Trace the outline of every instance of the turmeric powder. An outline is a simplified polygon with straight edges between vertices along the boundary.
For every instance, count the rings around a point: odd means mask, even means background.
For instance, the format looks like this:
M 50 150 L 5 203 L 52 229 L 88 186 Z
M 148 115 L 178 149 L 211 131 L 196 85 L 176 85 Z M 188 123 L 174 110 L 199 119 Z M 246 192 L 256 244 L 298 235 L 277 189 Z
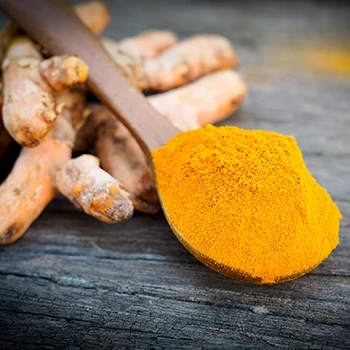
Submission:
M 229 276 L 255 283 L 277 283 L 291 280 L 304 274 L 313 269 L 326 259 L 338 243 L 339 222 L 341 218 L 341 213 L 325 189 L 320 186 L 305 165 L 301 152 L 294 138 L 273 132 L 257 130 L 243 130 L 233 126 L 217 127 L 210 125 L 203 128 L 179 134 L 162 147 L 153 151 L 153 156 L 159 192 L 166 216 L 176 235 L 184 246 L 202 262 L 217 271 Z

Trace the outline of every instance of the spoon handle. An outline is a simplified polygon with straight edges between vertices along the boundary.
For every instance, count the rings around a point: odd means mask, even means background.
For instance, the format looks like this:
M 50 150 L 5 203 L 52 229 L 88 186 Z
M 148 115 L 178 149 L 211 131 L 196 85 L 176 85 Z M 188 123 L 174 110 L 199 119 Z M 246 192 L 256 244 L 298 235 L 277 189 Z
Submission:
M 81 57 L 89 66 L 89 77 L 87 84 L 90 90 L 111 110 L 115 113 L 136 138 L 150 161 L 150 151 L 160 146 L 179 132 L 167 120 L 157 113 L 140 92 L 124 77 L 99 41 L 80 20 L 69 5 L 63 0 L 33 0 L 29 1 L 15 0 L 0 0 L 0 7 L 33 38 L 53 54 L 75 54 Z

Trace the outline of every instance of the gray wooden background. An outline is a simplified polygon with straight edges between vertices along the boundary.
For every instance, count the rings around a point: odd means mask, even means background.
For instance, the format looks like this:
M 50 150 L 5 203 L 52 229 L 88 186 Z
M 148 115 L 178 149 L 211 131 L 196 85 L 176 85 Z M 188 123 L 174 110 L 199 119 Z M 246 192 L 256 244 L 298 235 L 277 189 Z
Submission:
M 241 110 L 225 122 L 242 127 L 273 130 L 295 136 L 304 152 L 306 162 L 316 178 L 330 192 L 345 217 L 341 222 L 340 244 L 328 260 L 310 274 L 292 282 L 274 286 L 247 285 L 217 274 L 196 261 L 179 243 L 170 230 L 162 214 L 151 216 L 136 214 L 129 222 L 113 226 L 98 222 L 78 212 L 63 198 L 57 198 L 45 211 L 22 239 L 12 246 L 0 249 L 0 349 L 9 349 L 279 349 L 350 349 L 350 73 L 350 6 L 345 2 L 308 1 L 276 2 L 130 0 L 126 1 L 108 1 L 114 19 L 106 34 L 117 39 L 131 35 L 148 28 L 170 28 L 182 37 L 204 32 L 223 34 L 234 43 L 240 58 L 239 70 L 249 86 L 249 96 Z

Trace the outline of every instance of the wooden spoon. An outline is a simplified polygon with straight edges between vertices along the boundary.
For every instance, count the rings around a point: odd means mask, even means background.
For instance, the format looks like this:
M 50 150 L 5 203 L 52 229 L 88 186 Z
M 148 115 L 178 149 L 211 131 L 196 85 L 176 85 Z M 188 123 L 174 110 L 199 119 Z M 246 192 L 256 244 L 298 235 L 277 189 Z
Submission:
M 179 131 L 153 109 L 141 93 L 128 81 L 123 76 L 108 54 L 97 39 L 76 15 L 70 6 L 61 0 L 33 0 L 25 2 L 21 0 L 1 0 L 0 7 L 32 37 L 53 54 L 75 54 L 81 57 L 89 66 L 89 78 L 87 84 L 93 93 L 112 111 L 116 114 L 121 121 L 131 132 L 137 140 L 145 153 L 150 164 L 152 164 L 151 151 L 159 147 L 176 135 Z M 173 231 L 182 244 L 196 257 L 203 263 L 216 271 L 229 276 L 254 283 L 261 283 L 260 278 L 254 278 L 241 271 L 219 264 L 209 256 L 195 249 L 180 231 L 170 224 Z M 277 282 L 287 281 L 308 272 L 304 271 L 294 276 L 282 276 Z M 169 221 L 169 217 L 160 195 L 160 199 L 166 217 Z

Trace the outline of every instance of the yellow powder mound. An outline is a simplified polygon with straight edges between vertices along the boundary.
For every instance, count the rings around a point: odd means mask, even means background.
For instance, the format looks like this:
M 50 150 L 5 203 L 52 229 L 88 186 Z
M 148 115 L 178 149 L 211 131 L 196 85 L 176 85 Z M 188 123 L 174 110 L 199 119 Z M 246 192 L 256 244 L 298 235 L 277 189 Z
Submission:
M 294 138 L 276 133 L 258 130 L 250 131 L 229 126 L 225 127 L 210 126 L 180 134 L 153 153 L 158 185 L 166 215 L 178 238 L 197 258 L 210 267 L 224 274 L 256 283 L 276 283 L 289 280 L 304 274 L 320 264 L 338 244 L 339 223 L 341 214 L 327 191 L 318 184 L 306 167 L 301 152 Z

